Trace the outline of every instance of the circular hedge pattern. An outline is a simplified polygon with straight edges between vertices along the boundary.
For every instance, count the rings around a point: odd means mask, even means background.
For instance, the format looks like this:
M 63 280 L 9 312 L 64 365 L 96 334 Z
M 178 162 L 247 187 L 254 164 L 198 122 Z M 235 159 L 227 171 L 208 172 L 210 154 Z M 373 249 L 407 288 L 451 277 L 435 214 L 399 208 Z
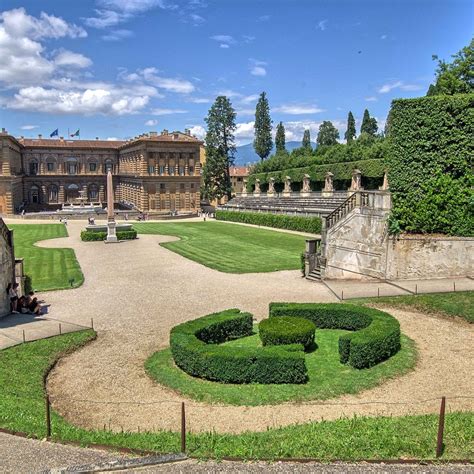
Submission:
M 283 317 L 271 318 L 261 321 L 259 325 L 259 336 L 264 346 L 277 345 L 298 344 L 302 344 L 305 350 L 314 345 L 315 333 L 316 328 L 315 324 L 307 319 L 296 317 Z

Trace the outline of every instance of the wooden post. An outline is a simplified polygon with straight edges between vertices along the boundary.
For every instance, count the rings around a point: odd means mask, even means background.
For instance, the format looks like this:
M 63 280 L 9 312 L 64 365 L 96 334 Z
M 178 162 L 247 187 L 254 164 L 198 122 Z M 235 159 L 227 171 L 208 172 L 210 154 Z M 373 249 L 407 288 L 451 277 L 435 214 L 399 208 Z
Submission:
M 453 291 L 456 292 L 456 285 L 454 280 L 453 285 Z
M 186 452 L 186 421 L 185 408 L 185 404 L 186 403 L 182 402 L 181 407 L 181 452 L 184 453 Z
M 341 293 L 341 300 L 344 300 L 344 292 L 342 288 Z
M 437 439 L 436 456 L 437 458 L 441 456 L 443 452 L 443 442 L 444 428 L 445 414 L 446 398 L 444 395 L 441 400 L 439 419 L 438 432 Z
M 22 330 L 23 343 L 27 342 L 26 341 L 25 330 Z
M 92 317 L 91 320 L 91 329 L 94 330 L 94 322 Z
M 377 297 L 380 297 L 380 289 L 378 286 Z
M 46 417 L 46 438 L 50 439 L 51 435 L 51 423 L 50 406 L 50 402 L 49 397 L 46 393 L 45 401 Z
M 417 295 L 418 294 L 417 289 L 417 283 L 415 286 L 415 295 Z
M 62 330 L 61 323 L 59 323 L 59 335 L 62 335 Z

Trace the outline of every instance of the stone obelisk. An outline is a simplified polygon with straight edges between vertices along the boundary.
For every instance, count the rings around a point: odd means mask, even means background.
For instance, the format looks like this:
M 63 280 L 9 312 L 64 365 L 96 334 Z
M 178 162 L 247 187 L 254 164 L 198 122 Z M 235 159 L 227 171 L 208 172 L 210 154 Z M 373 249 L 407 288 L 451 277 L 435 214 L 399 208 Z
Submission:
M 114 243 L 118 242 L 116 234 L 116 224 L 114 214 L 114 198 L 113 183 L 111 171 L 108 171 L 107 178 L 107 234 L 106 243 Z

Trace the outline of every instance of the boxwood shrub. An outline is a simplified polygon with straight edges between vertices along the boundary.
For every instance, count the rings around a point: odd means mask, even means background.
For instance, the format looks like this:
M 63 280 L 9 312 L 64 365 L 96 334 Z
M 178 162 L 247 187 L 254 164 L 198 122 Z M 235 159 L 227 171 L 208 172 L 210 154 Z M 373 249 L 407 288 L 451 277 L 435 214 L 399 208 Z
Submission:
M 319 234 L 321 231 L 322 222 L 320 217 L 311 217 L 293 216 L 282 214 L 278 214 L 254 212 L 245 212 L 222 210 L 216 210 L 216 220 L 238 222 L 263 226 Z
M 85 231 L 81 231 L 81 241 L 101 241 L 105 240 L 107 236 L 107 232 L 103 232 L 89 231 L 83 230 Z M 130 230 L 128 231 L 119 231 L 116 233 L 118 240 L 132 240 L 137 238 L 137 230 Z
M 184 323 L 173 328 L 170 335 L 170 341 L 171 351 L 176 365 L 190 375 L 210 380 L 229 383 L 304 383 L 307 379 L 307 372 L 304 355 L 300 350 L 302 346 L 281 347 L 277 346 L 266 348 L 247 348 L 219 345 L 227 340 L 252 335 L 253 316 L 248 313 L 241 313 L 237 308 L 225 311 L 209 315 Z
M 372 308 L 347 304 L 283 303 L 270 303 L 270 317 L 295 317 L 308 319 L 314 323 L 317 328 L 345 329 L 355 332 L 341 336 L 339 340 L 339 353 L 341 363 L 347 363 L 352 366 L 359 369 L 371 367 L 397 353 L 400 348 L 400 329 L 399 322 L 389 314 Z
M 277 345 L 298 344 L 302 344 L 306 350 L 314 345 L 316 325 L 308 319 L 296 317 L 288 317 L 284 316 L 276 318 L 271 318 L 261 321 L 259 325 L 259 336 L 264 346 Z

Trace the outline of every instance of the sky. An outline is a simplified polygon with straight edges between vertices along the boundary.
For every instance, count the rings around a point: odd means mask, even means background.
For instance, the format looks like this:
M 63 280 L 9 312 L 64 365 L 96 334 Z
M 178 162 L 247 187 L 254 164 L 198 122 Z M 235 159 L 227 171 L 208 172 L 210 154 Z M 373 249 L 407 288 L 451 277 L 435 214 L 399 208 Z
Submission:
M 149 131 L 189 129 L 201 139 L 205 132 L 205 116 L 217 95 L 227 95 L 237 113 L 236 142 L 243 145 L 253 140 L 253 124 L 256 100 L 263 90 L 267 93 L 274 125 L 281 121 L 285 124 L 287 141 L 301 140 L 305 128 L 309 128 L 314 142 L 322 120 L 332 120 L 343 138 L 349 109 L 353 112 L 358 128 L 365 108 L 377 119 L 382 129 L 393 98 L 423 96 L 434 77 L 436 63 L 431 59 L 434 53 L 445 60 L 468 44 L 474 31 L 474 2 L 470 0 L 219 0 L 22 0 L 2 0 L 0 15 L 0 122 L 12 135 L 29 137 L 49 134 L 58 127 L 61 137 L 80 129 L 80 138 L 125 139 Z

